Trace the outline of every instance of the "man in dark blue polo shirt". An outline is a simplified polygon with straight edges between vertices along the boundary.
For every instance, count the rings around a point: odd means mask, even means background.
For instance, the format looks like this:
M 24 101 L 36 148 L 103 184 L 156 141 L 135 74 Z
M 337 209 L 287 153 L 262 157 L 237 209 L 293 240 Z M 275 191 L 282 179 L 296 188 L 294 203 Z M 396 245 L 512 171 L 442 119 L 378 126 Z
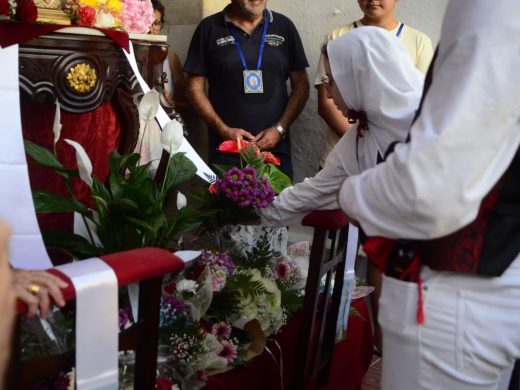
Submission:
M 266 0 L 233 0 L 223 11 L 203 19 L 193 35 L 184 69 L 187 74 L 187 98 L 209 128 L 209 163 L 238 165 L 236 156 L 217 152 L 217 146 L 224 140 L 235 140 L 240 137 L 248 141 L 256 141 L 261 150 L 269 150 L 282 160 L 281 169 L 292 178 L 289 127 L 302 110 L 309 95 L 309 84 L 306 71 L 308 64 L 299 35 L 293 23 L 285 16 L 266 9 Z M 289 78 L 292 87 L 289 95 L 286 82 Z M 208 95 L 204 92 L 206 79 L 209 85 Z

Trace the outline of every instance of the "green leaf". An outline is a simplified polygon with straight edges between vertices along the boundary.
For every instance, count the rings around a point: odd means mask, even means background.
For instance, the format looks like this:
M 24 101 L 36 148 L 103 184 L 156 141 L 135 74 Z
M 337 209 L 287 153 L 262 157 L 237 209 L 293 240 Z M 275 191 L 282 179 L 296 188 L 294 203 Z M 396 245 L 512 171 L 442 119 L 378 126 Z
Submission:
M 41 232 L 46 246 L 46 247 L 55 249 L 71 255 L 75 258 L 82 259 L 93 257 L 96 257 L 102 254 L 102 248 L 99 248 L 93 245 L 85 238 L 79 235 L 60 230 L 49 230 Z
M 165 183 L 164 187 L 166 192 L 171 188 L 189 179 L 195 175 L 197 169 L 193 162 L 185 156 L 185 153 L 176 153 L 170 157 L 170 160 L 168 166 L 168 171 L 167 171 L 164 179 Z
M 125 216 L 124 219 L 141 228 L 149 231 L 153 233 L 155 230 L 153 226 L 146 222 L 142 220 L 137 219 L 129 216 Z
M 43 191 L 33 191 L 33 199 L 35 206 L 36 212 L 45 213 L 75 212 L 79 213 L 92 219 L 92 213 L 86 206 L 79 202 L 72 199 L 63 197 L 58 195 Z
M 302 294 L 300 294 L 298 290 L 285 290 L 281 289 L 281 306 L 285 313 L 290 316 L 302 307 L 303 307 L 303 299 L 304 299 Z
M 282 190 L 291 185 L 291 181 L 289 177 L 279 170 L 278 168 L 271 164 L 266 164 L 265 170 L 265 174 L 269 181 L 273 190 L 278 195 Z
M 69 169 L 65 168 L 57 159 L 52 152 L 42 146 L 38 145 L 24 139 L 24 145 L 26 153 L 34 159 L 36 163 L 40 166 L 49 168 L 54 170 L 58 174 L 68 179 L 72 176 L 79 176 L 78 170 Z

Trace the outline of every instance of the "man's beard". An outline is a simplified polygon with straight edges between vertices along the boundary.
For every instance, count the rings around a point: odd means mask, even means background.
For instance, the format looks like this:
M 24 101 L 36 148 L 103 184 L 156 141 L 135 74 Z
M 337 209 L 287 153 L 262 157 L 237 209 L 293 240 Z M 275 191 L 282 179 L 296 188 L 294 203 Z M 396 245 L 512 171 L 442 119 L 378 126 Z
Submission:
M 258 17 L 262 15 L 266 6 L 267 6 L 267 1 L 266 1 L 263 8 L 260 11 L 256 6 L 255 8 L 249 7 L 247 3 L 244 4 L 241 8 L 243 12 L 249 16 L 254 17 Z

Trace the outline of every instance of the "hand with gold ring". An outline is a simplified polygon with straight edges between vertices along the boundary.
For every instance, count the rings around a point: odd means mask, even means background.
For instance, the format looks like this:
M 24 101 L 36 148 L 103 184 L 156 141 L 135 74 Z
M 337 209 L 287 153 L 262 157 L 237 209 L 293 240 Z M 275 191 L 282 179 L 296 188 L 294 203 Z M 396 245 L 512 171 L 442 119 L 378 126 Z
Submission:
M 41 289 L 39 285 L 32 283 L 27 287 L 27 289 L 31 294 L 35 294 L 36 296 L 40 290 Z
M 64 306 L 65 302 L 61 290 L 69 285 L 56 276 L 46 271 L 34 271 L 15 269 L 13 271 L 15 292 L 18 298 L 24 302 L 28 308 L 28 317 L 33 317 L 39 308 L 39 316 L 45 319 L 48 315 L 51 299 L 60 307 Z

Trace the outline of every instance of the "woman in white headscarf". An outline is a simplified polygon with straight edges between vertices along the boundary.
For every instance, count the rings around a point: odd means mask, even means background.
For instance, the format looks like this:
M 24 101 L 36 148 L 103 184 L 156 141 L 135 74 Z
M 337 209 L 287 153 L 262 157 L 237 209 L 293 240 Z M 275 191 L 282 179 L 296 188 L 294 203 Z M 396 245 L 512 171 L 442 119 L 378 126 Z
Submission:
M 261 211 L 262 222 L 269 225 L 282 226 L 299 223 L 306 214 L 313 210 L 339 209 L 338 190 L 347 176 L 357 174 L 376 165 L 392 142 L 405 140 L 416 110 L 419 105 L 424 79 L 423 74 L 415 68 L 404 45 L 394 36 L 382 28 L 374 27 L 360 27 L 330 42 L 327 46 L 325 66 L 328 79 L 323 80 L 329 95 L 344 115 L 352 120 L 356 120 L 357 124 L 343 136 L 329 155 L 323 169 L 314 176 L 284 190 L 271 205 Z

